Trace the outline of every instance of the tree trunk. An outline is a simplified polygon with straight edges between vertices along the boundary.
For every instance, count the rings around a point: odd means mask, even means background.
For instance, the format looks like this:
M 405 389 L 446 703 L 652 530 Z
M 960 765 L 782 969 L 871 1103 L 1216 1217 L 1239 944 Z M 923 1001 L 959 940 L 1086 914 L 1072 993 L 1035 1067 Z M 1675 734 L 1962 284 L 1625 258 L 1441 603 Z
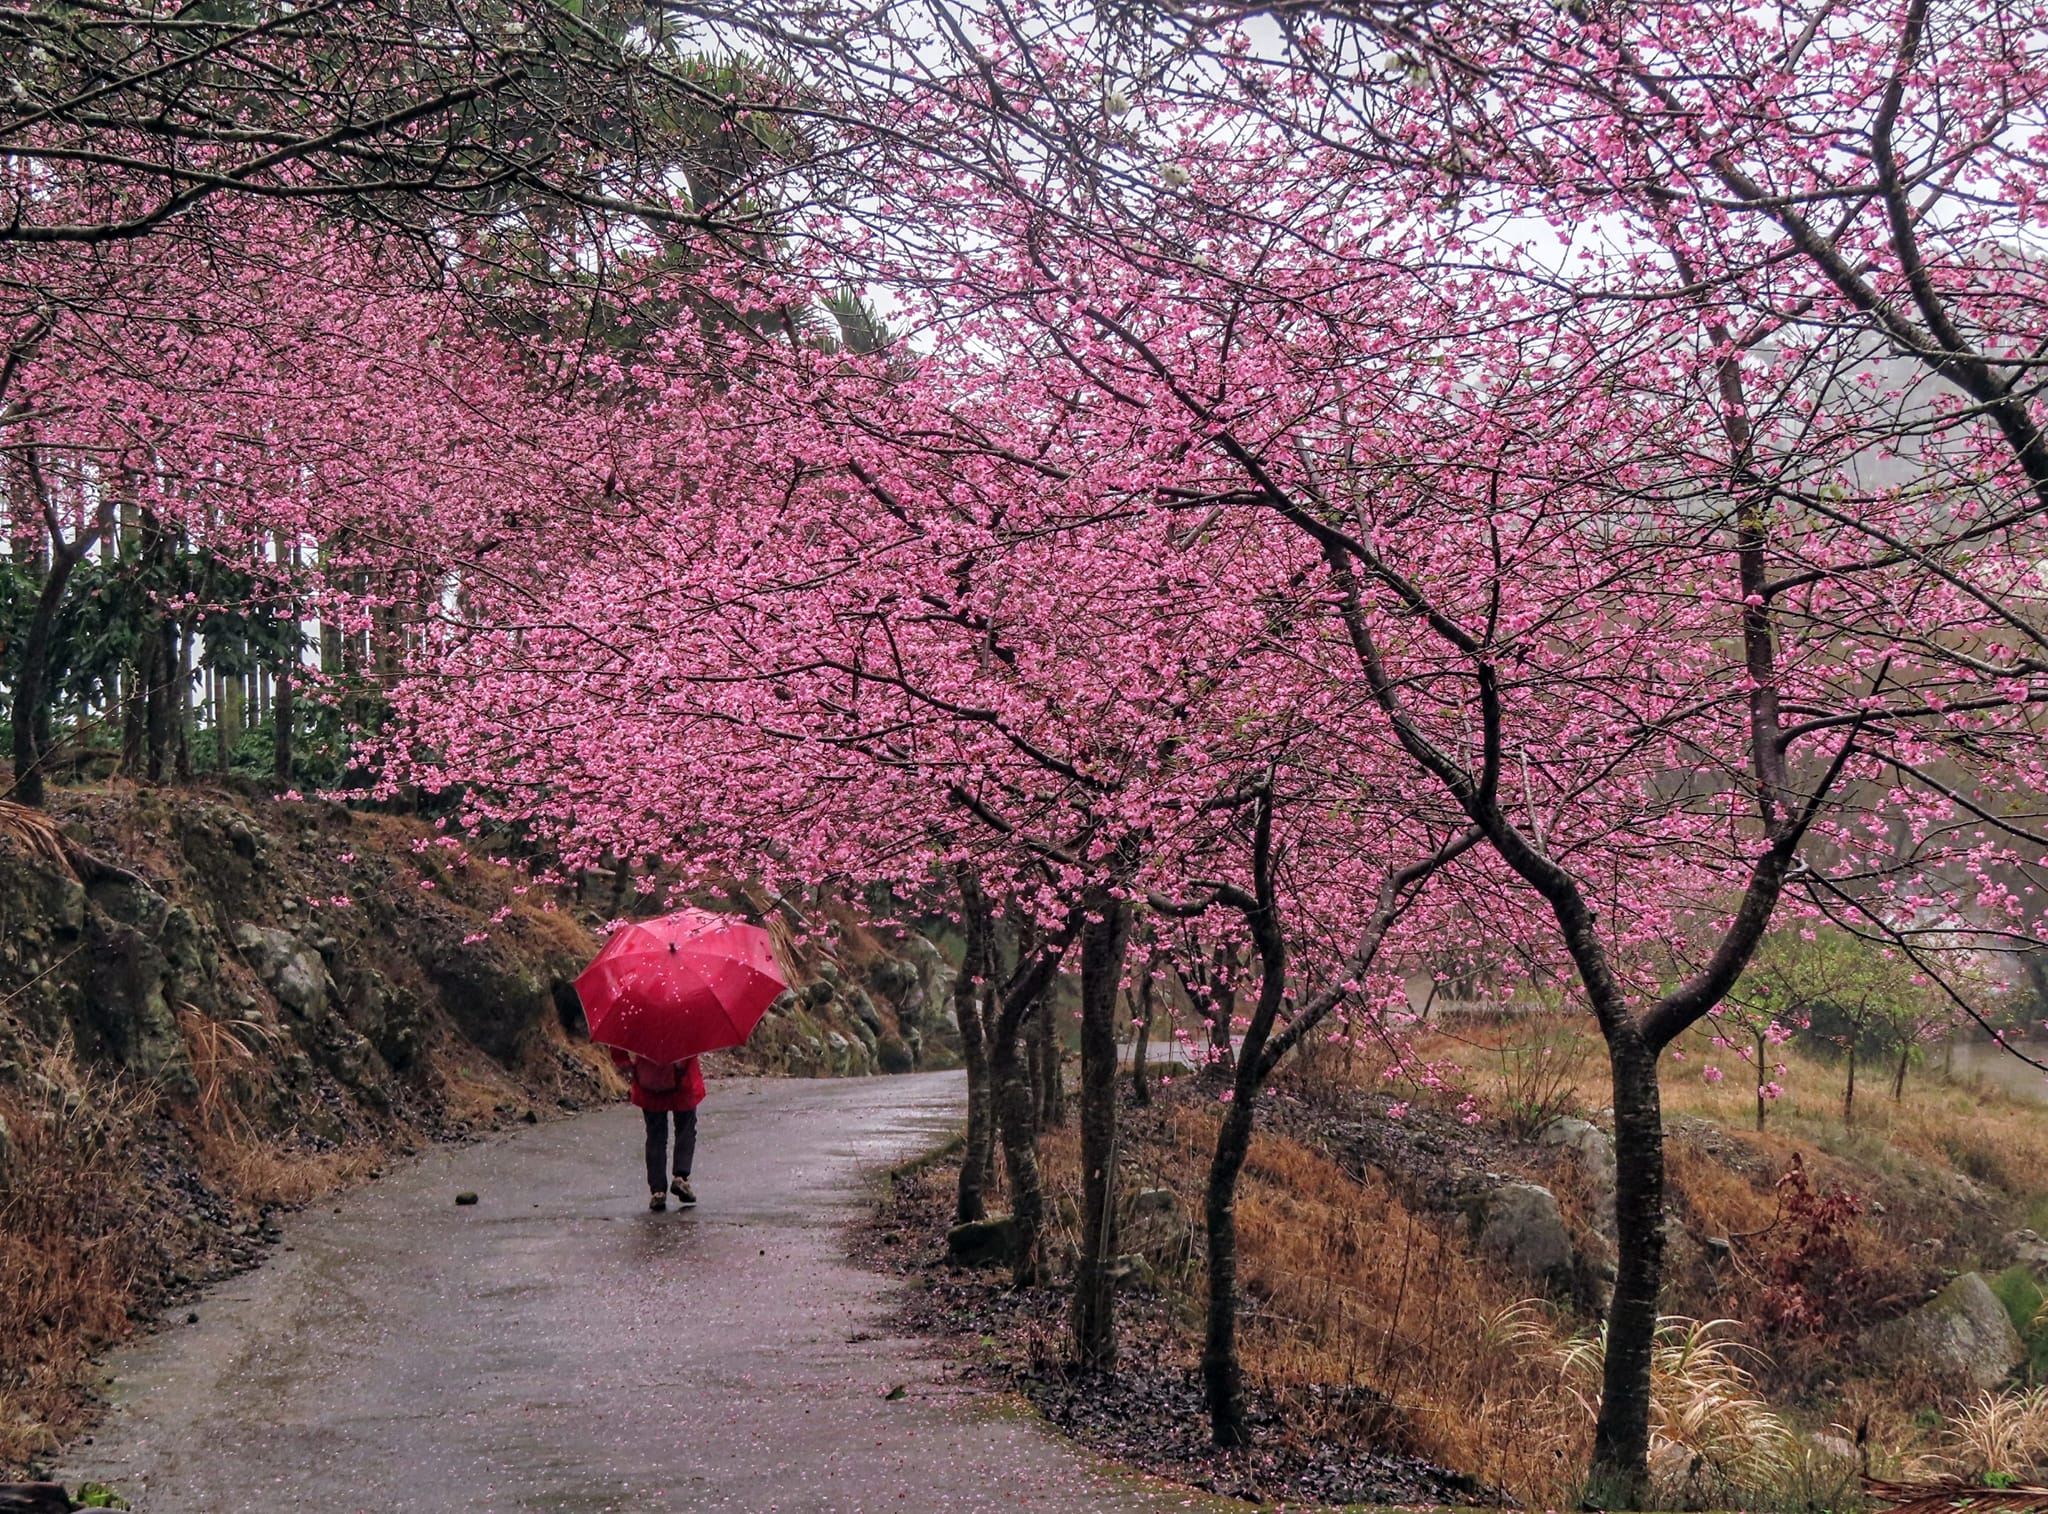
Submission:
M 122 752 L 119 771 L 131 778 L 141 773 L 145 762 L 146 730 L 146 692 L 148 686 L 152 644 L 146 637 L 139 646 L 135 660 L 124 665 L 121 694 L 122 710 Z
M 272 706 L 274 722 L 273 733 L 273 779 L 280 787 L 290 787 L 293 774 L 293 745 L 295 714 L 295 694 L 292 665 L 288 662 L 278 668 Z
M 1146 975 L 1138 987 L 1133 1049 L 1132 1084 L 1134 1102 L 1140 1106 L 1150 1105 L 1151 1091 L 1147 1065 L 1154 1008 L 1153 964 L 1148 964 Z
M 193 775 L 192 749 L 194 738 L 194 715 L 192 703 L 193 671 L 192 647 L 193 628 L 189 615 L 180 619 L 174 630 L 178 649 L 177 682 L 175 693 L 175 738 L 174 771 L 178 782 L 189 783 Z
M 1912 1047 L 1910 1040 L 1901 1049 L 1893 1082 L 1892 1095 L 1895 1103 L 1903 1098 L 1903 1089 L 1908 1069 Z
M 344 647 L 341 630 L 338 624 L 330 618 L 323 618 L 319 623 L 320 670 L 331 679 L 339 678 L 344 672 Z
M 1205 1195 L 1205 1223 L 1207 1258 L 1207 1317 L 1201 1366 L 1212 1436 L 1218 1447 L 1240 1447 L 1250 1443 L 1236 1330 L 1238 1306 L 1237 1274 L 1238 1252 L 1234 1213 L 1235 1189 L 1248 1151 L 1256 1100 L 1234 1098 L 1224 1116 L 1210 1164 Z
M 954 985 L 954 1005 L 962 1043 L 962 1055 L 967 1077 L 967 1120 L 965 1146 L 956 1195 L 955 1223 L 984 1219 L 986 1212 L 986 1190 L 991 1173 L 995 1140 L 989 1038 L 981 1009 L 986 980 L 991 976 L 989 910 L 977 880 L 963 868 L 959 873 L 964 943 L 962 960 Z
M 11 709 L 14 776 L 12 796 L 18 803 L 39 808 L 46 802 L 45 767 L 49 754 L 37 739 L 47 727 L 46 681 L 57 616 L 62 603 L 67 580 L 77 560 L 54 545 L 31 623 L 24 639 Z
M 1057 1011 L 1049 993 L 1039 1005 L 1030 1027 L 1033 1080 L 1037 1100 L 1036 1119 L 1040 1133 L 1056 1128 L 1064 1121 L 1065 1096 Z
M 1853 1118 L 1856 1070 L 1856 1047 L 1852 1036 L 1847 1055 L 1847 1075 L 1844 1098 L 1844 1116 L 1845 1130 L 1853 1130 Z
M 238 746 L 244 730 L 244 707 L 245 685 L 240 674 L 221 676 L 219 766 L 223 774 L 230 772 L 235 751 Z
M 1608 1037 L 1615 1119 L 1617 1273 L 1609 1315 L 1601 1400 L 1587 1501 L 1594 1507 L 1637 1510 L 1647 1500 L 1651 1380 L 1665 1240 L 1663 1225 L 1664 1152 L 1656 1052 L 1632 1025 L 1616 1025 Z
M 1082 935 L 1081 1004 L 1080 1136 L 1083 1185 L 1083 1222 L 1073 1304 L 1073 1330 L 1077 1365 L 1090 1370 L 1108 1370 L 1115 1362 L 1115 1191 L 1117 1159 L 1117 1094 L 1118 1072 L 1117 1006 L 1130 929 L 1130 907 L 1124 900 L 1100 899 L 1099 916 L 1086 926 Z
M 1260 991 L 1231 1071 L 1231 1092 L 1212 1157 L 1205 1196 L 1208 1300 L 1201 1367 L 1213 1441 L 1220 1447 L 1241 1447 L 1250 1443 L 1236 1330 L 1239 1298 L 1237 1280 L 1238 1249 L 1234 1207 L 1236 1188 L 1249 1148 L 1261 1084 L 1273 1068 L 1266 1046 L 1285 997 L 1287 955 L 1272 887 L 1271 840 L 1272 796 L 1268 789 L 1257 813 L 1253 861 L 1256 896 L 1244 916 L 1260 956 Z M 1224 983 L 1219 953 L 1217 984 Z
M 990 1048 L 993 1102 L 1011 1197 L 1011 1212 L 1014 1226 L 1013 1281 L 1021 1287 L 1042 1281 L 1042 1243 L 1043 1199 L 1037 1160 L 1037 1111 L 1019 1040 L 1021 1014 L 1013 1017 L 1005 1007 Z
M 175 720 L 178 714 L 174 697 L 178 652 L 175 620 L 166 615 L 157 617 L 155 626 L 145 637 L 150 648 L 151 676 L 145 698 L 146 775 L 151 784 L 161 784 L 172 770 L 175 754 Z
M 1023 952 L 1021 931 L 1019 968 L 1004 988 L 989 1047 L 997 1123 L 1011 1189 L 1014 1228 L 1013 1279 L 1020 1287 L 1043 1281 L 1043 1197 L 1037 1161 L 1037 1126 L 1020 1036 L 1031 1013 L 1046 1013 L 1045 993 L 1080 921 L 1075 915 L 1061 932 L 1030 955 Z

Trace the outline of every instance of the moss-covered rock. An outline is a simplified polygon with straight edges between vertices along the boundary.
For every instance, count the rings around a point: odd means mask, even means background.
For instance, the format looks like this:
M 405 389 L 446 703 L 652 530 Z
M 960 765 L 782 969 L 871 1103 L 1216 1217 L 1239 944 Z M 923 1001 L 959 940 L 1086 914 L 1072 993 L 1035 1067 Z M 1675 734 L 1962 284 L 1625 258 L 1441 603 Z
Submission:
M 497 935 L 475 931 L 473 922 L 452 912 L 436 912 L 422 916 L 414 955 L 445 1010 L 464 1036 L 502 1063 L 514 1063 L 552 1008 L 551 977 L 544 977 L 533 962 L 509 949 Z
M 1573 1279 L 1574 1247 L 1555 1195 L 1545 1188 L 1528 1182 L 1509 1182 L 1472 1198 L 1468 1207 L 1475 1247 L 1484 1255 L 1490 1256 L 1530 1281 L 1538 1283 L 1561 1295 L 1569 1291 Z
M 307 1025 L 317 1026 L 327 1021 L 333 998 L 333 984 L 322 955 L 290 931 L 244 923 L 236 925 L 232 939 L 247 965 L 284 1011 Z
M 990 1267 L 1008 1265 L 1012 1259 L 1015 1244 L 1016 1228 L 1014 1218 L 1005 1214 L 954 1225 L 947 1232 L 948 1259 L 959 1265 L 971 1267 Z
M 1945 1381 L 1977 1390 L 1991 1389 L 2003 1381 L 2025 1357 L 2025 1347 L 2005 1308 L 1982 1275 L 1974 1271 L 1961 1274 L 1921 1307 L 1872 1329 L 1865 1342 L 1873 1358 L 1903 1370 L 1916 1370 Z

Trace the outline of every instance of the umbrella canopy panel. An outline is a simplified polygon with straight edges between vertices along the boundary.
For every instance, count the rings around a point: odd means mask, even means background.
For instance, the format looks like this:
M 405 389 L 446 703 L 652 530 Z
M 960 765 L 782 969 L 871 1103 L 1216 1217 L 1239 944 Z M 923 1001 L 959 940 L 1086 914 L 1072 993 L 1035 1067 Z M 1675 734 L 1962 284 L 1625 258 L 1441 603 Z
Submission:
M 688 909 L 652 920 L 631 922 L 619 928 L 575 983 L 594 1040 L 655 1060 L 675 1061 L 744 1043 L 770 1004 L 787 986 L 765 930 L 730 917 Z

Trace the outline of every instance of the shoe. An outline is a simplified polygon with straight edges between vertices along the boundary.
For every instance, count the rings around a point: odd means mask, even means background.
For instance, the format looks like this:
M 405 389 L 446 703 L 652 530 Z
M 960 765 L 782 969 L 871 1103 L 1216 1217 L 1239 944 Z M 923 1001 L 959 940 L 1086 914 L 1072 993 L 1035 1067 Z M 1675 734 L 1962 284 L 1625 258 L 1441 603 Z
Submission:
M 667 1196 L 664 1192 L 656 1191 L 650 1195 L 648 1207 L 651 1212 L 664 1212 L 667 1206 Z
M 682 1177 L 677 1177 L 672 1183 L 669 1191 L 676 1197 L 679 1209 L 696 1207 L 697 1199 L 689 1181 Z

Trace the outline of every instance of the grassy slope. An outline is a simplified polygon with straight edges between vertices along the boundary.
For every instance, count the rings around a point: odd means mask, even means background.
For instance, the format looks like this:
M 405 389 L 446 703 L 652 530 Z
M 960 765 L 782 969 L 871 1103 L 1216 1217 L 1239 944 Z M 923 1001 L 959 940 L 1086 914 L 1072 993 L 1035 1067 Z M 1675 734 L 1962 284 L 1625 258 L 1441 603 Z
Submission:
M 1869 1322 L 1908 1307 L 1955 1271 L 1998 1268 L 2001 1237 L 2048 1211 L 2048 1111 L 1998 1090 L 1916 1068 L 1895 1104 L 1886 1082 L 1860 1091 L 1856 1128 L 1842 1127 L 1840 1069 L 1793 1051 L 1762 1134 L 1738 1058 L 1701 1040 L 1666 1070 L 1673 1210 L 1685 1227 L 1674 1248 L 1669 1313 L 1722 1324 L 1703 1337 L 1674 1330 L 1665 1399 L 1677 1462 L 1703 1454 L 1709 1484 L 1717 1467 L 1799 1499 L 1833 1500 L 1846 1476 L 1794 1440 L 1778 1444 L 1779 1464 L 1752 1460 L 1779 1430 L 1869 1434 L 1876 1471 L 1896 1471 L 1943 1441 L 1944 1415 L 1959 1406 L 1942 1384 L 1908 1380 L 1863 1359 L 1856 1340 Z M 1352 1158 L 1352 1138 L 1400 1095 L 1422 1151 L 1465 1147 L 1464 1164 L 1552 1186 L 1576 1230 L 1589 1226 L 1595 1201 L 1572 1159 L 1525 1137 L 1551 1111 L 1598 1115 L 1607 1102 L 1598 1047 L 1570 1022 L 1475 1025 L 1425 1044 L 1424 1055 L 1457 1063 L 1485 1114 L 1470 1130 L 1456 1119 L 1457 1099 L 1383 1081 L 1376 1061 L 1331 1055 L 1283 1080 L 1244 1176 L 1240 1205 L 1247 1365 L 1257 1382 L 1291 1402 L 1306 1435 L 1354 1429 L 1503 1486 L 1536 1507 L 1569 1503 L 1589 1446 L 1591 1377 L 1581 1347 L 1598 1322 L 1476 1255 L 1456 1206 L 1425 1190 L 1438 1176 L 1380 1170 Z M 1211 1094 L 1184 1077 L 1152 1111 L 1136 1113 L 1126 1128 L 1124 1193 L 1162 1186 L 1177 1195 L 1181 1220 L 1137 1236 L 1174 1322 L 1164 1353 L 1192 1363 L 1201 1311 L 1201 1244 L 1192 1224 L 1218 1114 Z M 1838 1315 L 1822 1335 L 1764 1327 L 1771 1266 L 1793 1237 L 1779 1214 L 1778 1182 L 1797 1155 L 1818 1184 L 1853 1190 L 1866 1206 L 1846 1234 L 1854 1275 L 1828 1296 Z M 1078 1154 L 1070 1131 L 1046 1140 L 1058 1252 L 1073 1246 Z M 1362 1383 L 1393 1400 L 1396 1416 L 1328 1388 Z M 1733 1259 L 1714 1263 L 1703 1238 L 1733 1236 Z M 1708 1057 L 1731 1071 L 1716 1085 L 1698 1075 Z

